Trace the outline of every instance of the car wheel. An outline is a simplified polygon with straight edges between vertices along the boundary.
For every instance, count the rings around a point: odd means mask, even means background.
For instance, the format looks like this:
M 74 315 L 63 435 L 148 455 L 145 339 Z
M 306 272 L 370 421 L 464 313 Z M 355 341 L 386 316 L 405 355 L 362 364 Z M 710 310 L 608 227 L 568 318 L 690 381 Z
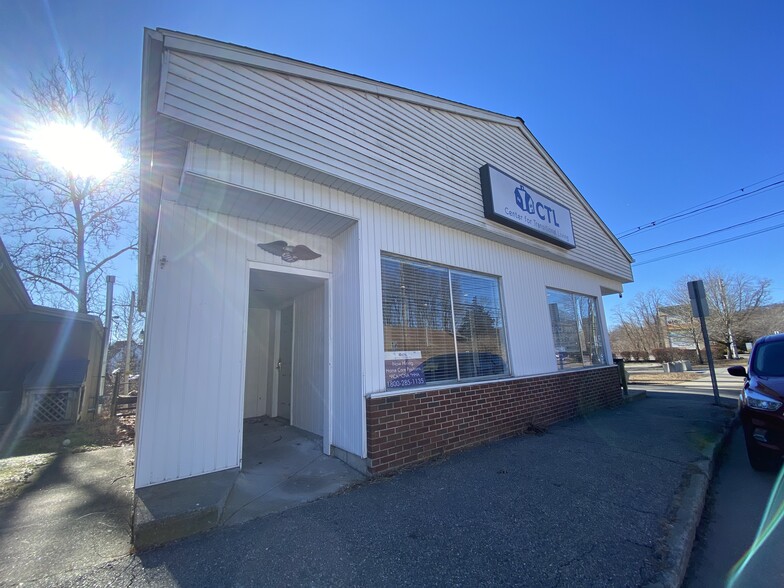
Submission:
M 775 452 L 759 446 L 751 439 L 747 435 L 746 440 L 746 445 L 747 453 L 751 467 L 757 471 L 773 471 L 777 470 L 780 464 L 780 456 Z

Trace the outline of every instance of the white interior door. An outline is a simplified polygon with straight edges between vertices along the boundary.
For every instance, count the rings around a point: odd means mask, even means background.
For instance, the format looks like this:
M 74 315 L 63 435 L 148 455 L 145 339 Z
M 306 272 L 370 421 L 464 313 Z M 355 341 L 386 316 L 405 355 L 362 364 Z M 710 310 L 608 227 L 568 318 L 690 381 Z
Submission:
M 265 308 L 250 308 L 248 314 L 248 332 L 246 356 L 244 418 L 251 418 L 266 415 L 268 388 L 268 374 L 271 355 L 269 346 L 270 334 L 270 310 Z
M 277 383 L 277 416 L 290 420 L 291 416 L 292 382 L 294 307 L 291 305 L 280 310 L 280 322 L 278 351 L 279 355 L 276 367 L 278 372 Z

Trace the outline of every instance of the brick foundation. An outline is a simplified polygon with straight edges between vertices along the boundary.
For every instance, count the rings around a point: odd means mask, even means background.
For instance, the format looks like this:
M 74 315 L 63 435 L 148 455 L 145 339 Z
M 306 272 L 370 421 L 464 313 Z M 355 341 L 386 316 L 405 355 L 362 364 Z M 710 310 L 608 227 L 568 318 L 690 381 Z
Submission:
M 394 396 L 367 399 L 368 454 L 371 473 L 381 473 L 484 442 L 521 434 L 530 424 L 542 427 L 605 407 L 616 406 L 622 402 L 621 385 L 617 366 L 597 368 L 496 382 L 486 382 L 439 390 L 416 392 Z

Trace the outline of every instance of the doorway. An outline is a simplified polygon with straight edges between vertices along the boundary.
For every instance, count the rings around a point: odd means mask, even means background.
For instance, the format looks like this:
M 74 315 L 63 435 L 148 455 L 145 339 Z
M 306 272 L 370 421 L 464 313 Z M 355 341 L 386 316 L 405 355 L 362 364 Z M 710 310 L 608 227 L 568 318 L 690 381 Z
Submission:
M 327 278 L 269 270 L 250 269 L 245 363 L 244 422 L 242 458 L 244 464 L 254 441 L 249 435 L 253 424 L 263 419 L 275 419 L 278 424 L 294 427 L 321 438 L 324 433 L 324 418 L 328 396 L 327 333 L 328 327 Z

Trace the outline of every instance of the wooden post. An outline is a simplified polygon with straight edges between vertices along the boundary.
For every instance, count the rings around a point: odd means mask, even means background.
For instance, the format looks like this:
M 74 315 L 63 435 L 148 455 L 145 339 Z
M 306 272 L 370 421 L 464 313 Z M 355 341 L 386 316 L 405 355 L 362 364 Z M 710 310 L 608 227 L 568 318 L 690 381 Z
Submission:
M 128 319 L 126 345 L 125 360 L 125 365 L 123 378 L 124 386 L 124 392 L 127 396 L 129 393 L 129 388 L 130 356 L 132 352 L 132 345 L 133 327 L 135 300 L 135 291 L 132 291 L 131 296 Z

